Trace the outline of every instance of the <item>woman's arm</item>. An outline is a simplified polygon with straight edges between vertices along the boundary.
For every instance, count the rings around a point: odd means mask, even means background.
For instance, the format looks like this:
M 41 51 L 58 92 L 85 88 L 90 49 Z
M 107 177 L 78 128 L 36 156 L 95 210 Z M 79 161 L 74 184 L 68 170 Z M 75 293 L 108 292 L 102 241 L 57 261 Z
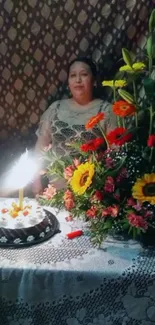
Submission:
M 46 147 L 50 144 L 52 140 L 51 133 L 51 106 L 42 116 L 40 120 L 39 127 L 36 133 L 38 137 L 34 150 L 36 156 L 39 162 L 39 158 L 41 158 L 41 153 L 44 149 Z M 34 195 L 36 195 L 40 193 L 43 189 L 41 180 L 41 176 L 39 173 L 33 183 L 32 187 L 32 191 Z M 40 170 L 45 166 L 40 165 Z

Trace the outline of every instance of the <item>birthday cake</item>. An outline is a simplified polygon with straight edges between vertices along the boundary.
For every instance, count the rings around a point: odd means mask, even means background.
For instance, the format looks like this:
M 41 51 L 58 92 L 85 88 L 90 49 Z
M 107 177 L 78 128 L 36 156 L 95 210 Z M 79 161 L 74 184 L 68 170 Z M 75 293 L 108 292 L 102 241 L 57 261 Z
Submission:
M 51 217 L 52 215 L 56 220 L 55 216 L 50 213 L 50 217 L 43 209 L 35 200 L 25 199 L 24 200 L 22 209 L 19 207 L 18 200 L 12 199 L 7 199 L 0 202 L 0 245 L 13 245 L 32 244 L 38 242 L 36 241 L 41 241 L 45 238 L 50 237 L 57 232 L 55 228 L 54 221 Z

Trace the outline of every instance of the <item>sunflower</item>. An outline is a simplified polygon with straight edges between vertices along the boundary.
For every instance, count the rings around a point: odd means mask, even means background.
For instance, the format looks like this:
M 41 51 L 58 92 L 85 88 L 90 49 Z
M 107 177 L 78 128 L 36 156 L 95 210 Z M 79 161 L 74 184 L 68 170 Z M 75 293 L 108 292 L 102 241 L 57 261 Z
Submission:
M 110 145 L 114 144 L 120 146 L 131 140 L 132 136 L 132 134 L 131 133 L 127 133 L 127 129 L 126 129 L 122 127 L 117 127 L 119 128 L 116 128 L 108 133 L 107 136 L 106 135 L 108 141 Z
M 91 129 L 102 120 L 104 119 L 104 114 L 105 113 L 101 112 L 95 115 L 96 116 L 91 117 L 85 125 L 86 130 L 87 129 Z
M 123 65 L 125 66 L 120 67 L 119 71 L 130 72 L 135 72 L 143 70 L 145 70 L 143 69 L 147 66 L 142 62 L 137 62 L 135 63 L 131 66 L 127 65 Z
M 155 173 L 150 173 L 152 174 L 143 174 L 145 175 L 141 178 L 138 178 L 134 185 L 132 189 L 133 197 L 138 200 L 142 202 L 149 202 L 149 203 L 154 205 L 155 203 Z
M 86 163 L 80 164 L 76 170 L 75 170 L 71 180 L 70 184 L 73 190 L 76 194 L 80 195 L 84 194 L 87 188 L 91 185 L 93 176 L 94 176 L 94 164 L 87 162 Z
M 120 80 L 122 79 L 118 80 L 106 80 L 102 82 L 102 86 L 108 86 L 113 88 L 115 85 L 115 88 L 122 88 L 126 86 L 127 84 L 128 83 L 124 80 Z
M 135 114 L 136 110 L 136 107 L 133 105 L 125 101 L 121 100 L 116 102 L 115 102 L 112 107 L 113 109 L 114 114 L 119 116 L 122 117 L 129 116 Z

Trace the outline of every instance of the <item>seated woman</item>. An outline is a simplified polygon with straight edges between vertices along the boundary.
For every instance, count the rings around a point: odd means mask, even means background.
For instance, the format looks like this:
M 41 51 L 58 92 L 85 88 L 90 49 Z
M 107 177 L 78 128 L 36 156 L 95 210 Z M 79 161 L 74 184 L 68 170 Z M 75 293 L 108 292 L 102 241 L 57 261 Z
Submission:
M 93 89 L 97 81 L 97 73 L 96 66 L 89 58 L 77 58 L 71 62 L 68 69 L 68 84 L 72 96 L 71 98 L 55 101 L 42 116 L 40 122 L 37 132 L 38 139 L 35 148 L 36 152 L 40 152 L 45 147 L 52 143 L 52 149 L 55 154 L 60 157 L 70 154 L 69 149 L 66 143 L 70 142 L 78 138 L 88 141 L 95 137 L 97 134 L 99 137 L 99 130 L 95 129 L 89 132 L 86 132 L 85 125 L 89 118 L 100 112 L 104 112 L 105 118 L 103 121 L 103 127 L 106 133 L 107 132 L 116 126 L 116 122 L 115 117 L 112 112 L 111 106 L 108 102 L 98 98 L 93 98 Z M 42 189 L 41 182 L 39 178 L 34 182 L 33 189 L 34 194 L 39 193 Z

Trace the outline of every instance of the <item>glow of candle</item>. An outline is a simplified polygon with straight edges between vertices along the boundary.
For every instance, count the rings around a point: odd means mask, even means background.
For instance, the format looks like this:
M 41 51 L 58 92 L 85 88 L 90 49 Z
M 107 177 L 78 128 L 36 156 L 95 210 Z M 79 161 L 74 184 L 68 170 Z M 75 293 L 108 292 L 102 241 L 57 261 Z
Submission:
M 24 189 L 24 187 L 29 183 L 30 183 L 37 172 L 38 168 L 37 163 L 34 158 L 30 157 L 29 157 L 27 149 L 26 152 L 23 154 L 21 156 L 17 162 L 15 164 L 7 177 L 6 188 L 8 188 L 14 190 L 19 189 L 19 206 L 22 210 L 23 207 Z

